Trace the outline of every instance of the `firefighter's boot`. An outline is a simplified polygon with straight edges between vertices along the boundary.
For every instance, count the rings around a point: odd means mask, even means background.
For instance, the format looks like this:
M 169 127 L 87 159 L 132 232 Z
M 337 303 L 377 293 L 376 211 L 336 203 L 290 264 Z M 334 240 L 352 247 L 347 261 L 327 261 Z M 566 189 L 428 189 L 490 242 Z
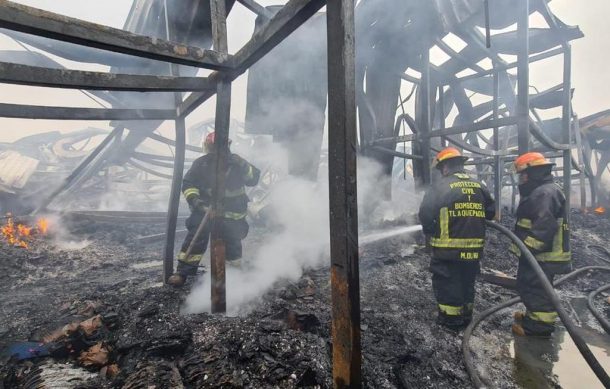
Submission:
M 175 273 L 169 277 L 168 281 L 168 285 L 170 285 L 177 288 L 183 287 L 186 282 L 187 276 L 179 273 Z
M 525 312 L 521 311 L 516 311 L 513 313 L 513 317 L 515 321 L 523 321 L 523 320 L 525 316 Z
M 526 333 L 524 329 L 520 323 L 515 322 L 515 323 L 512 324 L 512 333 L 518 336 L 526 336 Z

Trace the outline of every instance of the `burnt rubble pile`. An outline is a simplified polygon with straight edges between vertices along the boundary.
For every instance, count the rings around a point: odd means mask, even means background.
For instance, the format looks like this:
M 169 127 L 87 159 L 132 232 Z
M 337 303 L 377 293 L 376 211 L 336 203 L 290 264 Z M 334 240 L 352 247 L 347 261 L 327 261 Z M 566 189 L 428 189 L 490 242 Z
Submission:
M 28 251 L 0 245 L 3 259 L 0 263 L 1 285 L 0 350 L 19 350 L 21 356 L 9 358 L 5 351 L 0 362 L 0 388 L 29 388 L 49 386 L 76 388 L 113 388 L 278 387 L 331 387 L 330 290 L 328 268 L 309 270 L 296 282 L 282 281 L 236 318 L 205 314 L 182 315 L 179 310 L 189 289 L 177 290 L 161 285 L 161 264 L 152 260 L 160 250 L 159 244 L 140 246 L 133 243 L 133 237 L 150 233 L 150 228 L 133 224 L 98 230 L 97 236 L 90 230 L 80 229 L 91 243 L 79 251 L 56 248 L 53 242 L 35 242 Z M 361 318 L 364 385 L 371 388 L 444 387 L 469 388 L 471 383 L 463 364 L 461 352 L 461 334 L 446 330 L 435 323 L 436 310 L 432 296 L 427 254 L 414 242 L 401 238 L 365 246 L 361 254 Z M 478 364 L 502 387 L 515 387 L 510 354 L 510 313 L 496 315 L 483 323 L 472 340 Z M 610 221 L 605 217 L 574 212 L 572 233 L 575 267 L 604 264 L 589 245 L 610 240 Z M 491 232 L 483 268 L 501 271 L 510 277 L 515 275 L 517 261 L 506 253 L 507 240 Z M 514 296 L 514 291 L 479 281 L 476 308 L 479 312 Z M 560 293 L 585 295 L 608 281 L 603 275 L 594 275 L 580 278 L 563 286 Z M 253 229 L 254 242 L 263 238 L 266 231 Z M 595 303 L 608 314 L 608 304 L 601 298 Z
M 1 375 L 5 387 L 26 387 L 35 382 L 45 382 L 46 367 L 51 360 L 75 365 L 97 374 L 85 380 L 82 375 L 76 381 L 79 388 L 119 387 L 132 388 L 147 387 L 170 388 L 189 387 L 284 387 L 327 386 L 331 383 L 327 339 L 316 334 L 320 322 L 310 324 L 313 315 L 286 310 L 287 306 L 265 307 L 276 314 L 265 319 L 260 313 L 253 313 L 245 318 L 224 318 L 205 314 L 184 316 L 178 310 L 183 293 L 163 287 L 140 290 L 132 282 L 122 282 L 115 285 L 115 293 L 104 292 L 87 296 L 95 300 L 75 301 L 61 309 L 65 318 L 73 321 L 49 333 L 46 329 L 41 329 L 28 340 L 41 346 L 40 358 L 7 359 Z M 307 332 L 294 329 L 288 317 L 308 323 Z M 94 315 L 85 320 L 76 319 Z

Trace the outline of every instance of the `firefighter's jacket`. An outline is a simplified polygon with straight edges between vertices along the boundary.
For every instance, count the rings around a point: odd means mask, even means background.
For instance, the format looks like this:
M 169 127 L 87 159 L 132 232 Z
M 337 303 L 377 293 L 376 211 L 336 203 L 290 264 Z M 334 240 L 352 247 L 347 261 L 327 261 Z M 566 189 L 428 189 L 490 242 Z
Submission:
M 425 235 L 430 238 L 430 244 L 432 248 L 432 257 L 436 259 L 475 261 L 481 259 L 485 240 L 485 220 L 493 219 L 495 215 L 495 203 L 486 187 L 463 172 L 456 172 L 443 177 L 426 192 L 419 211 L 419 217 Z
M 224 215 L 225 218 L 237 220 L 245 218 L 247 213 L 247 204 L 249 200 L 245 190 L 245 186 L 255 186 L 258 182 L 261 171 L 236 154 L 229 154 L 225 182 Z M 182 191 L 190 205 L 193 199 L 200 198 L 207 207 L 211 204 L 213 189 L 216 185 L 215 174 L 215 153 L 209 153 L 195 160 L 183 179 Z
M 560 187 L 553 182 L 553 178 L 549 177 L 537 187 L 526 197 L 521 198 L 516 214 L 516 223 L 514 231 L 518 238 L 527 246 L 539 262 L 553 263 L 570 265 L 571 258 L 569 236 L 569 228 L 566 216 L 566 199 Z M 511 249 L 516 255 L 520 255 L 519 249 L 513 245 Z

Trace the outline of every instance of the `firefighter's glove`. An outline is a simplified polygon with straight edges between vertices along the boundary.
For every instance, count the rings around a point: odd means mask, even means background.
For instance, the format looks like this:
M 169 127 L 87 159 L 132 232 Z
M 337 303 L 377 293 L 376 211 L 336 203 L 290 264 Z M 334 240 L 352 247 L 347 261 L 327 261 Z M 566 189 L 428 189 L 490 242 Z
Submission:
M 199 198 L 197 198 L 192 201 L 191 202 L 191 208 L 193 211 L 197 210 L 195 211 L 205 212 L 207 207 L 205 203 Z

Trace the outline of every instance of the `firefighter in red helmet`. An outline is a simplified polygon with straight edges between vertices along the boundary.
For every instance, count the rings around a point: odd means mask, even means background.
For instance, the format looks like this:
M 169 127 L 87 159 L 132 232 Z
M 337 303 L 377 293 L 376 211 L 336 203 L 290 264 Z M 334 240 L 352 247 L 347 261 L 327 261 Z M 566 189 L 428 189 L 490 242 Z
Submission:
M 514 163 L 515 172 L 519 174 L 519 186 L 520 200 L 516 213 L 516 222 L 514 231 L 536 258 L 551 284 L 555 275 L 571 272 L 571 259 L 567 213 L 569 208 L 562 190 L 554 181 L 552 174 L 553 164 L 539 152 L 529 152 L 518 157 Z M 515 312 L 514 317 L 513 332 L 518 335 L 549 336 L 553 331 L 558 314 L 544 290 L 534 271 L 515 245 L 510 250 L 519 257 L 519 265 L 517 277 L 517 289 L 526 308 L 526 312 Z
M 475 280 L 480 271 L 479 261 L 482 257 L 486 232 L 485 221 L 495 218 L 495 203 L 486 187 L 481 183 L 471 178 L 464 170 L 464 164 L 467 159 L 456 148 L 448 147 L 439 152 L 432 164 L 441 172 L 441 178 L 426 192 L 419 211 L 419 217 L 427 241 L 432 251 L 430 270 L 432 274 L 432 285 L 438 305 L 438 323 L 450 328 L 458 329 L 467 325 L 472 320 L 475 292 Z
M 189 205 L 192 214 L 186 219 L 187 234 L 178 257 L 177 271 L 169 279 L 169 284 L 180 287 L 184 284 L 188 276 L 195 275 L 208 244 L 211 227 L 211 223 L 207 224 L 201 237 L 195 243 L 192 251 L 187 258 L 186 252 L 195 235 L 196 230 L 210 208 L 213 190 L 216 184 L 215 162 L 217 149 L 215 142 L 215 131 L 206 136 L 203 147 L 206 154 L 195 160 L 183 179 L 182 191 Z M 255 186 L 258 182 L 261 171 L 237 154 L 229 153 L 227 169 L 225 180 L 224 215 L 221 233 L 225 243 L 227 264 L 238 266 L 242 255 L 242 240 L 247 236 L 249 228 L 246 218 L 247 213 L 248 197 L 245 190 L 245 186 Z

